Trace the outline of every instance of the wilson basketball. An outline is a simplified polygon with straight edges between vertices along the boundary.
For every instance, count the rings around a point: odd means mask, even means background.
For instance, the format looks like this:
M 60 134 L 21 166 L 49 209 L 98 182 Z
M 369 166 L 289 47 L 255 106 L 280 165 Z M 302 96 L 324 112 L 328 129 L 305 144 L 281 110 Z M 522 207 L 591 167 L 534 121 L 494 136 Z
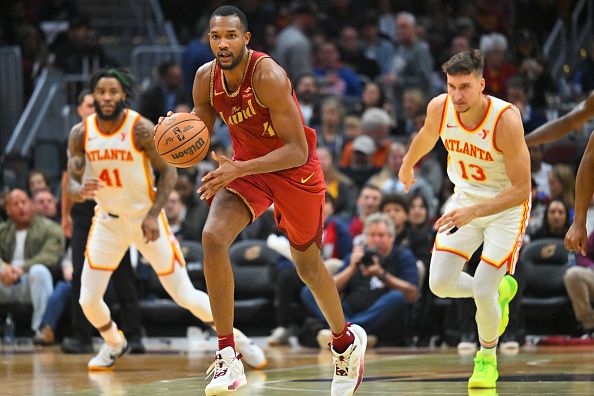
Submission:
M 170 116 L 165 118 L 162 123 L 158 125 L 154 138 L 156 149 L 163 160 L 169 164 L 179 168 L 186 168 L 195 165 L 199 162 L 207 155 L 210 145 L 210 134 L 204 122 L 195 115 L 190 113 L 175 113 Z

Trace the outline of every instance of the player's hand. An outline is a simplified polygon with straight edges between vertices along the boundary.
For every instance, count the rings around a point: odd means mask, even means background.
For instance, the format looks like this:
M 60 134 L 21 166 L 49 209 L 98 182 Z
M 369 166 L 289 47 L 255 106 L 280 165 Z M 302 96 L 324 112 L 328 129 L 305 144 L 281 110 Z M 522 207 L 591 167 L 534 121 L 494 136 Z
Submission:
M 405 192 L 409 192 L 409 191 L 412 186 L 416 181 L 414 177 L 414 171 L 412 167 L 405 167 L 403 164 L 400 168 L 400 169 L 398 173 L 399 180 L 404 186 L 404 188 Z
M 577 224 L 574 222 L 571 226 L 567 233 L 565 237 L 565 247 L 570 251 L 580 252 L 584 257 L 586 254 L 587 232 L 584 224 Z
M 164 116 L 160 116 L 156 125 L 154 126 L 153 131 L 155 133 L 158 126 L 159 125 L 162 123 L 165 118 L 170 116 L 174 114 L 172 111 L 168 111 L 165 117 Z
M 61 220 L 61 226 L 64 234 L 66 238 L 71 238 L 72 236 L 72 218 L 70 214 L 63 216 Z
M 145 244 L 150 242 L 158 239 L 160 234 L 159 230 L 158 221 L 158 216 L 147 215 L 142 222 L 141 226 L 145 240 Z
M 79 191 L 80 196 L 85 199 L 94 199 L 100 189 L 104 187 L 104 183 L 97 179 L 85 179 Z
M 218 155 L 212 150 L 211 155 L 214 160 L 218 162 L 218 168 L 206 174 L 201 180 L 203 184 L 197 191 L 201 200 L 207 200 L 213 197 L 219 190 L 223 188 L 229 183 L 241 175 L 240 167 L 237 162 L 231 160 L 223 155 Z
M 437 220 L 434 227 L 440 233 L 446 232 L 450 234 L 454 232 L 461 227 L 467 224 L 475 218 L 476 218 L 476 209 L 472 206 L 467 207 L 458 208 L 446 213 Z

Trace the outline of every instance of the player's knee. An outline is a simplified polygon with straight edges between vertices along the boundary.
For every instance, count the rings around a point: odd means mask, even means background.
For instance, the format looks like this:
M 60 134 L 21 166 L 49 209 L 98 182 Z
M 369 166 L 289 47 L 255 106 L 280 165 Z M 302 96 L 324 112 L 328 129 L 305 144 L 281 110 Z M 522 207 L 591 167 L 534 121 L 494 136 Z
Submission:
M 580 276 L 579 270 L 579 267 L 572 267 L 568 268 L 563 277 L 566 288 L 571 285 L 575 283 L 579 280 Z
M 296 264 L 296 269 L 298 274 L 300 278 L 307 286 L 311 288 L 316 286 L 319 280 L 320 276 L 320 270 L 318 266 L 306 265 L 301 265 Z
M 87 310 L 91 307 L 92 307 L 95 302 L 94 300 L 95 300 L 90 292 L 84 289 L 81 289 L 81 291 L 79 299 L 79 304 L 83 310 L 83 311 Z
M 226 240 L 223 229 L 218 226 L 208 226 L 204 228 L 202 235 L 202 244 L 206 252 L 210 249 L 228 249 L 230 245 Z
M 448 293 L 449 283 L 448 279 L 430 274 L 429 281 L 429 285 L 430 289 L 437 297 L 444 298 L 448 297 Z

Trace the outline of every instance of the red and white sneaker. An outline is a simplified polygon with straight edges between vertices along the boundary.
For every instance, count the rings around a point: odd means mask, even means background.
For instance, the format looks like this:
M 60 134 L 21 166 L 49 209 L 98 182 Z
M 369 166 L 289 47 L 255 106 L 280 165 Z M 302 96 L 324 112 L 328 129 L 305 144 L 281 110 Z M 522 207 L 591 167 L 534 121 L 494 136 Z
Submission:
M 243 365 L 240 359 L 243 356 L 239 353 L 236 353 L 232 347 L 226 347 L 216 353 L 215 360 L 207 371 L 207 375 L 214 374 L 211 382 L 205 387 L 205 395 L 210 396 L 219 395 L 234 391 L 247 383 Z
M 331 390 L 331 396 L 349 396 L 354 394 L 357 390 L 362 382 L 364 369 L 364 358 L 367 341 L 367 335 L 364 329 L 355 324 L 350 324 L 347 328 L 354 336 L 354 342 L 341 354 L 337 353 L 331 346 L 334 364 L 334 373 Z

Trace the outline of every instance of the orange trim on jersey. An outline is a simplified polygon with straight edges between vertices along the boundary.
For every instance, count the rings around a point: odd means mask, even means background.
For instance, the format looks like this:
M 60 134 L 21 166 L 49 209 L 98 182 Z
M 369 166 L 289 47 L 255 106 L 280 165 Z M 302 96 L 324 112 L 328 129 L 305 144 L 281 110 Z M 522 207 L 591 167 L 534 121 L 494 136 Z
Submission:
M 491 143 L 492 141 L 492 146 L 496 151 L 501 153 L 502 151 L 497 147 L 496 142 L 496 136 L 497 126 L 501 116 L 507 109 L 512 108 L 512 105 L 510 104 L 499 111 L 499 112 L 496 116 L 492 134 Z
M 250 223 L 254 222 L 256 218 L 256 216 L 255 212 L 253 208 L 247 199 L 238 191 L 234 189 L 229 187 L 225 187 L 229 192 L 235 195 L 242 200 L 242 201 L 247 208 L 250 213 L 251 219 Z
M 110 133 L 109 134 L 105 132 L 99 127 L 97 114 L 93 114 L 96 128 L 98 132 L 101 136 L 109 138 L 110 137 L 116 136 L 121 130 L 126 123 L 127 120 L 129 115 L 130 115 L 130 111 L 127 109 L 125 109 L 125 115 L 122 121 L 114 131 Z M 90 115 L 89 118 L 91 117 Z
M 86 244 L 85 253 L 85 257 L 90 267 L 94 270 L 110 271 L 111 272 L 115 271 L 116 268 L 117 270 L 117 265 L 113 268 L 102 267 L 98 266 L 93 263 L 89 253 L 89 245 L 95 226 L 95 221 L 97 213 L 99 209 L 98 207 L 95 207 L 95 215 L 93 216 L 91 226 L 89 230 Z
M 530 211 L 530 200 L 528 200 L 523 203 L 523 209 L 522 218 L 518 230 L 514 245 L 511 250 L 500 263 L 497 263 L 492 260 L 485 257 L 481 255 L 481 260 L 482 260 L 498 269 L 502 267 L 506 263 L 508 267 L 508 271 L 512 276 L 515 272 L 515 268 L 519 255 L 519 251 L 522 245 L 524 234 L 528 223 Z
M 447 107 L 449 99 L 449 95 L 446 95 L 446 97 L 444 101 L 440 123 L 439 130 L 438 128 L 439 134 L 439 136 L 441 136 L 445 123 L 446 116 L 447 112 Z
M 473 133 L 482 128 L 484 124 L 485 124 L 492 109 L 492 106 L 493 102 L 487 94 L 486 97 L 489 103 L 488 102 L 488 107 L 483 117 L 476 127 L 474 129 L 470 129 L 465 126 L 459 116 L 458 112 L 454 111 L 455 116 L 458 123 L 462 130 L 466 132 Z
M 177 261 L 181 267 L 184 267 L 186 263 L 182 253 L 179 249 L 177 240 L 174 235 L 170 228 L 163 211 L 160 211 L 159 217 L 168 235 L 168 237 L 172 250 L 172 259 L 171 264 L 169 270 L 163 272 L 157 273 L 156 272 L 157 276 L 164 276 L 169 275 L 174 272 L 175 266 L 175 262 Z
M 135 137 L 135 128 L 141 117 L 141 115 L 137 114 L 135 118 L 132 122 L 132 124 L 130 128 L 130 134 L 131 144 L 134 150 L 139 153 L 142 153 L 142 149 L 141 151 L 136 144 Z
M 152 203 L 153 201 L 154 203 L 155 193 L 153 183 L 153 179 L 151 170 L 150 169 L 148 155 L 147 157 L 146 153 L 142 152 L 143 160 L 143 165 L 145 176 L 145 177 L 147 184 L 148 195 Z
M 434 250 L 448 252 L 459 256 L 464 258 L 466 261 L 470 260 L 470 255 L 468 255 L 460 251 L 451 248 L 439 246 L 437 242 L 437 236 L 434 243 Z
M 83 123 L 83 152 L 86 153 L 87 140 L 88 136 L 88 129 L 87 127 L 88 117 L 84 119 L 82 123 Z

